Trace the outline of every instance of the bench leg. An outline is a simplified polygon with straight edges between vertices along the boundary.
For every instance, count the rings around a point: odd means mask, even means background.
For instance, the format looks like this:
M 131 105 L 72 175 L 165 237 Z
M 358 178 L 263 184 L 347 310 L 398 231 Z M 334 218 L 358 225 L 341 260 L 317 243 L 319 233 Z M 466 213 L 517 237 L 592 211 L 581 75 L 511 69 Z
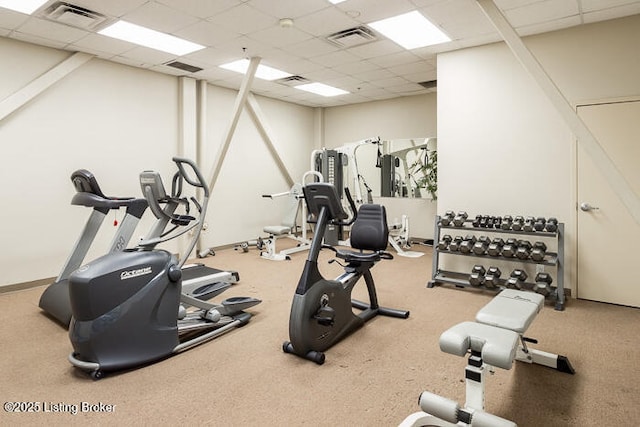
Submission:
M 542 351 L 540 350 L 526 348 L 526 345 L 522 345 L 517 349 L 516 356 L 516 360 L 528 363 L 533 363 L 552 368 L 565 373 L 574 374 L 575 371 L 567 357 Z

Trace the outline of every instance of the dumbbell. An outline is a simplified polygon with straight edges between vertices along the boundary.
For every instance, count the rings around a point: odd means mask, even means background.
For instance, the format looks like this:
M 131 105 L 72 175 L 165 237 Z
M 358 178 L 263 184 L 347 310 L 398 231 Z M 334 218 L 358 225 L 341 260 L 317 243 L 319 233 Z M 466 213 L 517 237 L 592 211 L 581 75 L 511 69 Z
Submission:
M 500 228 L 504 230 L 508 230 L 511 229 L 513 221 L 513 217 L 511 215 L 507 215 L 502 218 L 502 221 L 500 225 Z
M 527 240 L 520 240 L 517 244 L 518 246 L 516 250 L 516 257 L 522 260 L 524 260 L 528 259 L 531 253 L 532 246 L 530 242 Z
M 552 277 L 547 273 L 540 272 L 536 274 L 535 283 L 532 290 L 547 297 L 552 291 L 551 284 L 553 281 Z
M 499 256 L 501 252 L 504 245 L 504 240 L 501 238 L 494 238 L 492 242 L 489 245 L 487 249 L 487 253 L 491 256 Z
M 507 281 L 507 288 L 516 289 L 523 289 L 525 288 L 524 284 L 528 276 L 524 270 L 518 269 L 514 269 L 511 273 L 509 278 Z
M 485 236 L 480 236 L 476 242 L 474 244 L 472 248 L 472 252 L 477 255 L 484 255 L 487 250 L 490 243 L 490 241 L 489 237 Z
M 513 221 L 511 228 L 516 231 L 521 231 L 523 228 L 525 222 L 524 217 L 520 216 L 516 216 Z
M 453 220 L 455 216 L 454 212 L 450 210 L 449 210 L 445 212 L 445 214 L 441 217 L 440 221 L 440 225 L 442 226 L 446 226 L 450 225 Z
M 547 247 L 545 243 L 540 241 L 536 241 L 533 245 L 530 256 L 532 260 L 539 262 L 544 260 L 546 254 L 547 248 Z
M 493 216 L 495 217 L 491 217 L 491 222 L 490 220 L 489 228 L 494 228 L 499 229 L 501 226 L 502 221 L 502 217 L 500 216 Z
M 556 232 L 558 227 L 558 221 L 556 218 L 552 217 L 547 219 L 545 226 L 545 230 L 548 232 Z
M 468 215 L 465 211 L 461 211 L 454 217 L 453 222 L 454 226 L 459 227 L 463 227 L 464 223 L 468 217 Z
M 469 277 L 469 283 L 473 286 L 479 286 L 483 284 L 485 280 L 485 269 L 482 265 L 476 264 L 472 269 L 472 271 Z
M 537 217 L 533 225 L 535 231 L 544 231 L 546 220 L 544 217 Z
M 492 289 L 497 287 L 501 284 L 499 279 L 501 275 L 501 270 L 497 267 L 491 266 L 487 271 L 484 277 L 484 284 L 486 288 Z
M 523 230 L 527 232 L 531 232 L 535 230 L 534 229 L 535 218 L 530 216 L 526 218 L 523 226 Z
M 451 242 L 449 244 L 449 250 L 454 252 L 459 250 L 460 244 L 462 243 L 463 239 L 461 236 L 455 236 Z
M 476 228 L 480 226 L 480 222 L 482 218 L 482 215 L 476 215 L 475 219 L 472 221 L 472 225 L 475 229 Z
M 502 248 L 501 254 L 505 257 L 510 258 L 515 256 L 517 249 L 517 240 L 513 238 L 512 238 L 507 239 L 507 240 Z
M 471 252 L 473 247 L 477 240 L 475 236 L 471 235 L 467 235 L 460 244 L 459 248 L 459 252 L 467 254 Z
M 442 238 L 438 243 L 438 249 L 442 251 L 447 249 L 449 245 L 452 240 L 452 238 L 450 235 L 446 234 L 447 235 L 442 236 Z

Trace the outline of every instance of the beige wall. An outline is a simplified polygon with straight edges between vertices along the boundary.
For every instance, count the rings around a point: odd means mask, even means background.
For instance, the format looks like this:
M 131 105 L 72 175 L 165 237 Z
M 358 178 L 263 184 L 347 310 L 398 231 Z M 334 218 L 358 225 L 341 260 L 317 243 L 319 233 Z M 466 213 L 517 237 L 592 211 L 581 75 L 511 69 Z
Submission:
M 569 130 L 541 90 L 504 44 L 500 43 L 442 54 L 438 58 L 439 213 L 449 210 L 465 210 L 472 214 L 556 216 L 566 224 L 567 245 L 565 287 L 571 288 L 575 274 L 575 229 L 576 225 L 575 174 L 575 141 Z M 524 41 L 573 106 L 585 100 L 606 99 L 640 94 L 640 57 L 637 43 L 640 38 L 640 15 L 627 18 L 587 25 L 528 38 Z
M 324 147 L 334 148 L 348 143 L 379 136 L 383 140 L 424 137 L 433 137 L 437 135 L 437 122 L 436 118 L 437 96 L 434 92 L 429 94 L 344 106 L 327 108 L 324 112 Z M 429 238 L 433 237 L 433 224 L 437 203 L 427 199 L 398 199 L 377 197 L 375 201 L 386 206 L 389 220 L 409 215 L 411 237 Z M 361 162 L 359 168 L 375 167 Z

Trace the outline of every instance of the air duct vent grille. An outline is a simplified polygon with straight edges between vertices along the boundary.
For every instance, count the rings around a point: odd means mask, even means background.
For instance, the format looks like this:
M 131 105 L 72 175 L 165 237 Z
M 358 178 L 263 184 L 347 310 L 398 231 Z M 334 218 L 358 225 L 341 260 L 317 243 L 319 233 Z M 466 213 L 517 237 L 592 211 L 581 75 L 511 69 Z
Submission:
M 362 26 L 356 27 L 334 33 L 326 37 L 326 40 L 335 45 L 342 48 L 349 48 L 372 42 L 377 40 L 375 33 L 366 27 Z
M 302 84 L 308 83 L 310 81 L 309 80 L 301 76 L 297 75 L 292 75 L 294 76 L 290 76 L 275 80 L 275 82 L 285 85 L 290 86 L 296 86 Z
M 43 18 L 66 25 L 87 30 L 94 31 L 108 20 L 107 16 L 69 3 L 57 1 L 43 11 Z
M 164 64 L 164 65 L 179 69 L 185 71 L 192 73 L 198 72 L 203 70 L 203 68 L 202 68 L 177 61 L 172 61 L 170 62 Z
M 432 89 L 437 88 L 437 80 L 430 80 L 432 81 L 427 81 L 419 82 L 420 85 L 427 89 Z

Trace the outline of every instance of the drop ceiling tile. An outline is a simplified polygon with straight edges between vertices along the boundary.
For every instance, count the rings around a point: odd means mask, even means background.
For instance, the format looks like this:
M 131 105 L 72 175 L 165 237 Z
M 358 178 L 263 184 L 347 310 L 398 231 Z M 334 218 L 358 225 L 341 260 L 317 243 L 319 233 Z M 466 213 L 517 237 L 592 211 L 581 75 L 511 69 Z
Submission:
M 407 74 L 403 75 L 404 78 L 411 82 L 417 83 L 427 81 L 437 80 L 437 69 L 433 69 L 429 71 L 418 72 L 420 73 Z
M 216 49 L 224 53 L 236 55 L 236 59 L 240 59 L 244 57 L 248 57 L 259 56 L 267 59 L 272 51 L 277 49 L 270 44 L 263 41 L 245 36 L 238 36 L 238 37 L 226 41 L 226 42 L 215 45 Z
M 423 73 L 435 70 L 435 68 L 432 64 L 426 61 L 416 61 L 416 62 L 389 67 L 388 69 L 392 72 L 397 75 L 403 75 L 419 73 Z
M 276 18 L 297 18 L 332 6 L 325 0 L 306 0 L 302 1 L 298 0 L 278 0 L 274 1 L 252 0 L 248 3 L 253 7 Z
M 19 31 L 26 34 L 30 34 L 39 37 L 48 39 L 55 43 L 59 43 L 66 44 L 74 42 L 90 34 L 86 31 L 35 17 L 30 17 L 24 24 L 20 26 Z
M 417 8 L 408 0 L 349 0 L 334 6 L 344 11 L 351 16 L 355 16 L 358 21 L 366 24 L 376 21 L 412 11 Z
M 9 34 L 11 38 L 27 42 L 38 45 L 60 49 L 64 49 L 67 43 L 57 41 L 28 33 L 23 33 L 20 31 L 14 31 Z
M 133 59 L 121 56 L 115 56 L 110 59 L 110 61 L 111 61 L 135 67 L 148 69 L 156 65 L 157 64 L 154 64 L 146 63 L 137 59 Z
M 505 17 L 514 28 L 540 23 L 551 20 L 555 20 L 566 17 L 579 15 L 579 4 L 575 1 L 544 0 L 518 8 L 509 10 L 504 12 Z
M 619 18 L 632 15 L 640 14 L 640 2 L 635 2 L 635 3 L 606 9 L 598 11 L 588 12 L 583 15 L 583 19 L 584 23 L 589 23 L 612 19 Z
M 196 51 L 184 56 L 184 62 L 188 63 L 195 62 L 208 65 L 206 67 L 212 66 L 217 67 L 222 64 L 230 62 L 239 59 L 237 54 L 224 53 L 218 49 L 211 47 L 207 47 L 207 48 Z
M 215 15 L 240 4 L 244 2 L 240 0 L 214 0 L 216 1 L 206 0 L 155 0 L 157 2 L 192 15 L 201 19 L 207 19 Z
M 317 38 L 312 38 L 299 43 L 286 46 L 286 50 L 297 56 L 307 59 L 339 51 L 339 48 L 330 44 L 324 40 Z
M 361 23 L 348 16 L 345 12 L 335 7 L 329 7 L 313 14 L 302 17 L 295 20 L 294 25 L 301 30 L 313 35 L 320 37 L 325 37 L 336 32 L 359 26 Z
M 304 77 L 312 81 L 324 83 L 325 80 L 334 79 L 343 77 L 348 74 L 337 71 L 333 69 L 326 68 L 322 68 L 314 71 L 310 71 L 305 73 Z
M 394 53 L 387 55 L 378 56 L 378 57 L 369 58 L 368 61 L 373 63 L 381 67 L 385 68 L 390 67 L 396 65 L 400 65 L 408 63 L 414 62 L 421 59 L 415 55 L 410 51 L 405 51 Z
M 386 78 L 373 81 L 371 83 L 379 87 L 384 88 L 388 90 L 392 87 L 397 86 L 401 86 L 411 84 L 407 80 L 402 77 L 396 76 L 394 77 Z
M 198 18 L 192 16 L 169 7 L 155 2 L 148 2 L 142 6 L 122 16 L 123 20 L 158 31 L 169 33 L 176 31 L 199 22 Z
M 15 12 L 5 9 L 3 9 L 0 15 L 0 28 L 11 30 L 16 29 L 21 25 L 25 23 L 29 18 L 29 16 L 21 13 Z
M 342 64 L 332 67 L 335 71 L 348 75 L 360 73 L 368 71 L 381 69 L 380 67 L 372 63 L 365 60 L 359 60 L 351 63 Z
M 340 50 L 326 54 L 312 57 L 309 60 L 315 63 L 323 65 L 328 67 L 332 67 L 343 64 L 356 62 L 360 60 L 360 58 L 346 50 Z
M 636 0 L 580 0 L 581 8 L 584 13 L 592 12 L 598 10 L 605 10 L 619 7 L 638 6 L 640 1 Z
M 318 64 L 306 59 L 295 56 L 280 49 L 275 49 L 268 52 L 264 59 L 267 60 L 277 68 L 284 69 L 294 74 L 303 75 L 307 72 L 318 69 Z
M 239 37 L 239 33 L 229 31 L 218 26 L 210 22 L 204 21 L 200 21 L 173 33 L 177 36 L 191 41 L 208 46 L 214 46 L 221 45 L 232 39 Z
M 360 72 L 356 74 L 362 81 L 373 81 L 378 80 L 395 77 L 397 75 L 392 72 L 386 69 L 381 68 L 377 68 L 372 70 Z
M 137 46 L 117 56 L 121 57 L 128 58 L 132 60 L 137 60 L 147 64 L 156 65 L 164 63 L 168 61 L 176 59 L 176 55 L 145 47 Z
M 349 52 L 361 58 L 371 58 L 379 56 L 407 51 L 397 44 L 385 38 L 381 38 L 380 40 L 348 49 Z
M 257 9 L 246 4 L 242 4 L 226 10 L 209 18 L 208 21 L 223 28 L 227 29 L 233 32 L 245 35 L 250 33 L 268 28 L 277 24 L 278 20 L 272 16 L 264 13 Z
M 290 28 L 282 28 L 277 25 L 273 25 L 272 27 L 247 34 L 247 36 L 255 40 L 260 40 L 261 42 L 269 44 L 279 48 L 292 45 L 312 38 L 312 36 L 294 27 Z
M 448 0 L 450 1 L 440 2 L 428 7 L 420 9 L 420 12 L 428 19 L 438 26 L 453 40 L 475 36 L 481 34 L 492 33 L 496 30 L 477 4 L 475 0 Z
M 80 50 L 86 51 L 87 50 L 93 50 L 105 53 L 110 53 L 113 55 L 119 55 L 131 49 L 135 46 L 131 43 L 94 33 L 90 33 L 70 45 L 70 47 L 76 47 Z
M 545 32 L 552 31 L 579 25 L 582 23 L 582 18 L 577 15 L 564 18 L 520 27 L 517 31 L 520 36 L 526 36 L 540 33 Z

